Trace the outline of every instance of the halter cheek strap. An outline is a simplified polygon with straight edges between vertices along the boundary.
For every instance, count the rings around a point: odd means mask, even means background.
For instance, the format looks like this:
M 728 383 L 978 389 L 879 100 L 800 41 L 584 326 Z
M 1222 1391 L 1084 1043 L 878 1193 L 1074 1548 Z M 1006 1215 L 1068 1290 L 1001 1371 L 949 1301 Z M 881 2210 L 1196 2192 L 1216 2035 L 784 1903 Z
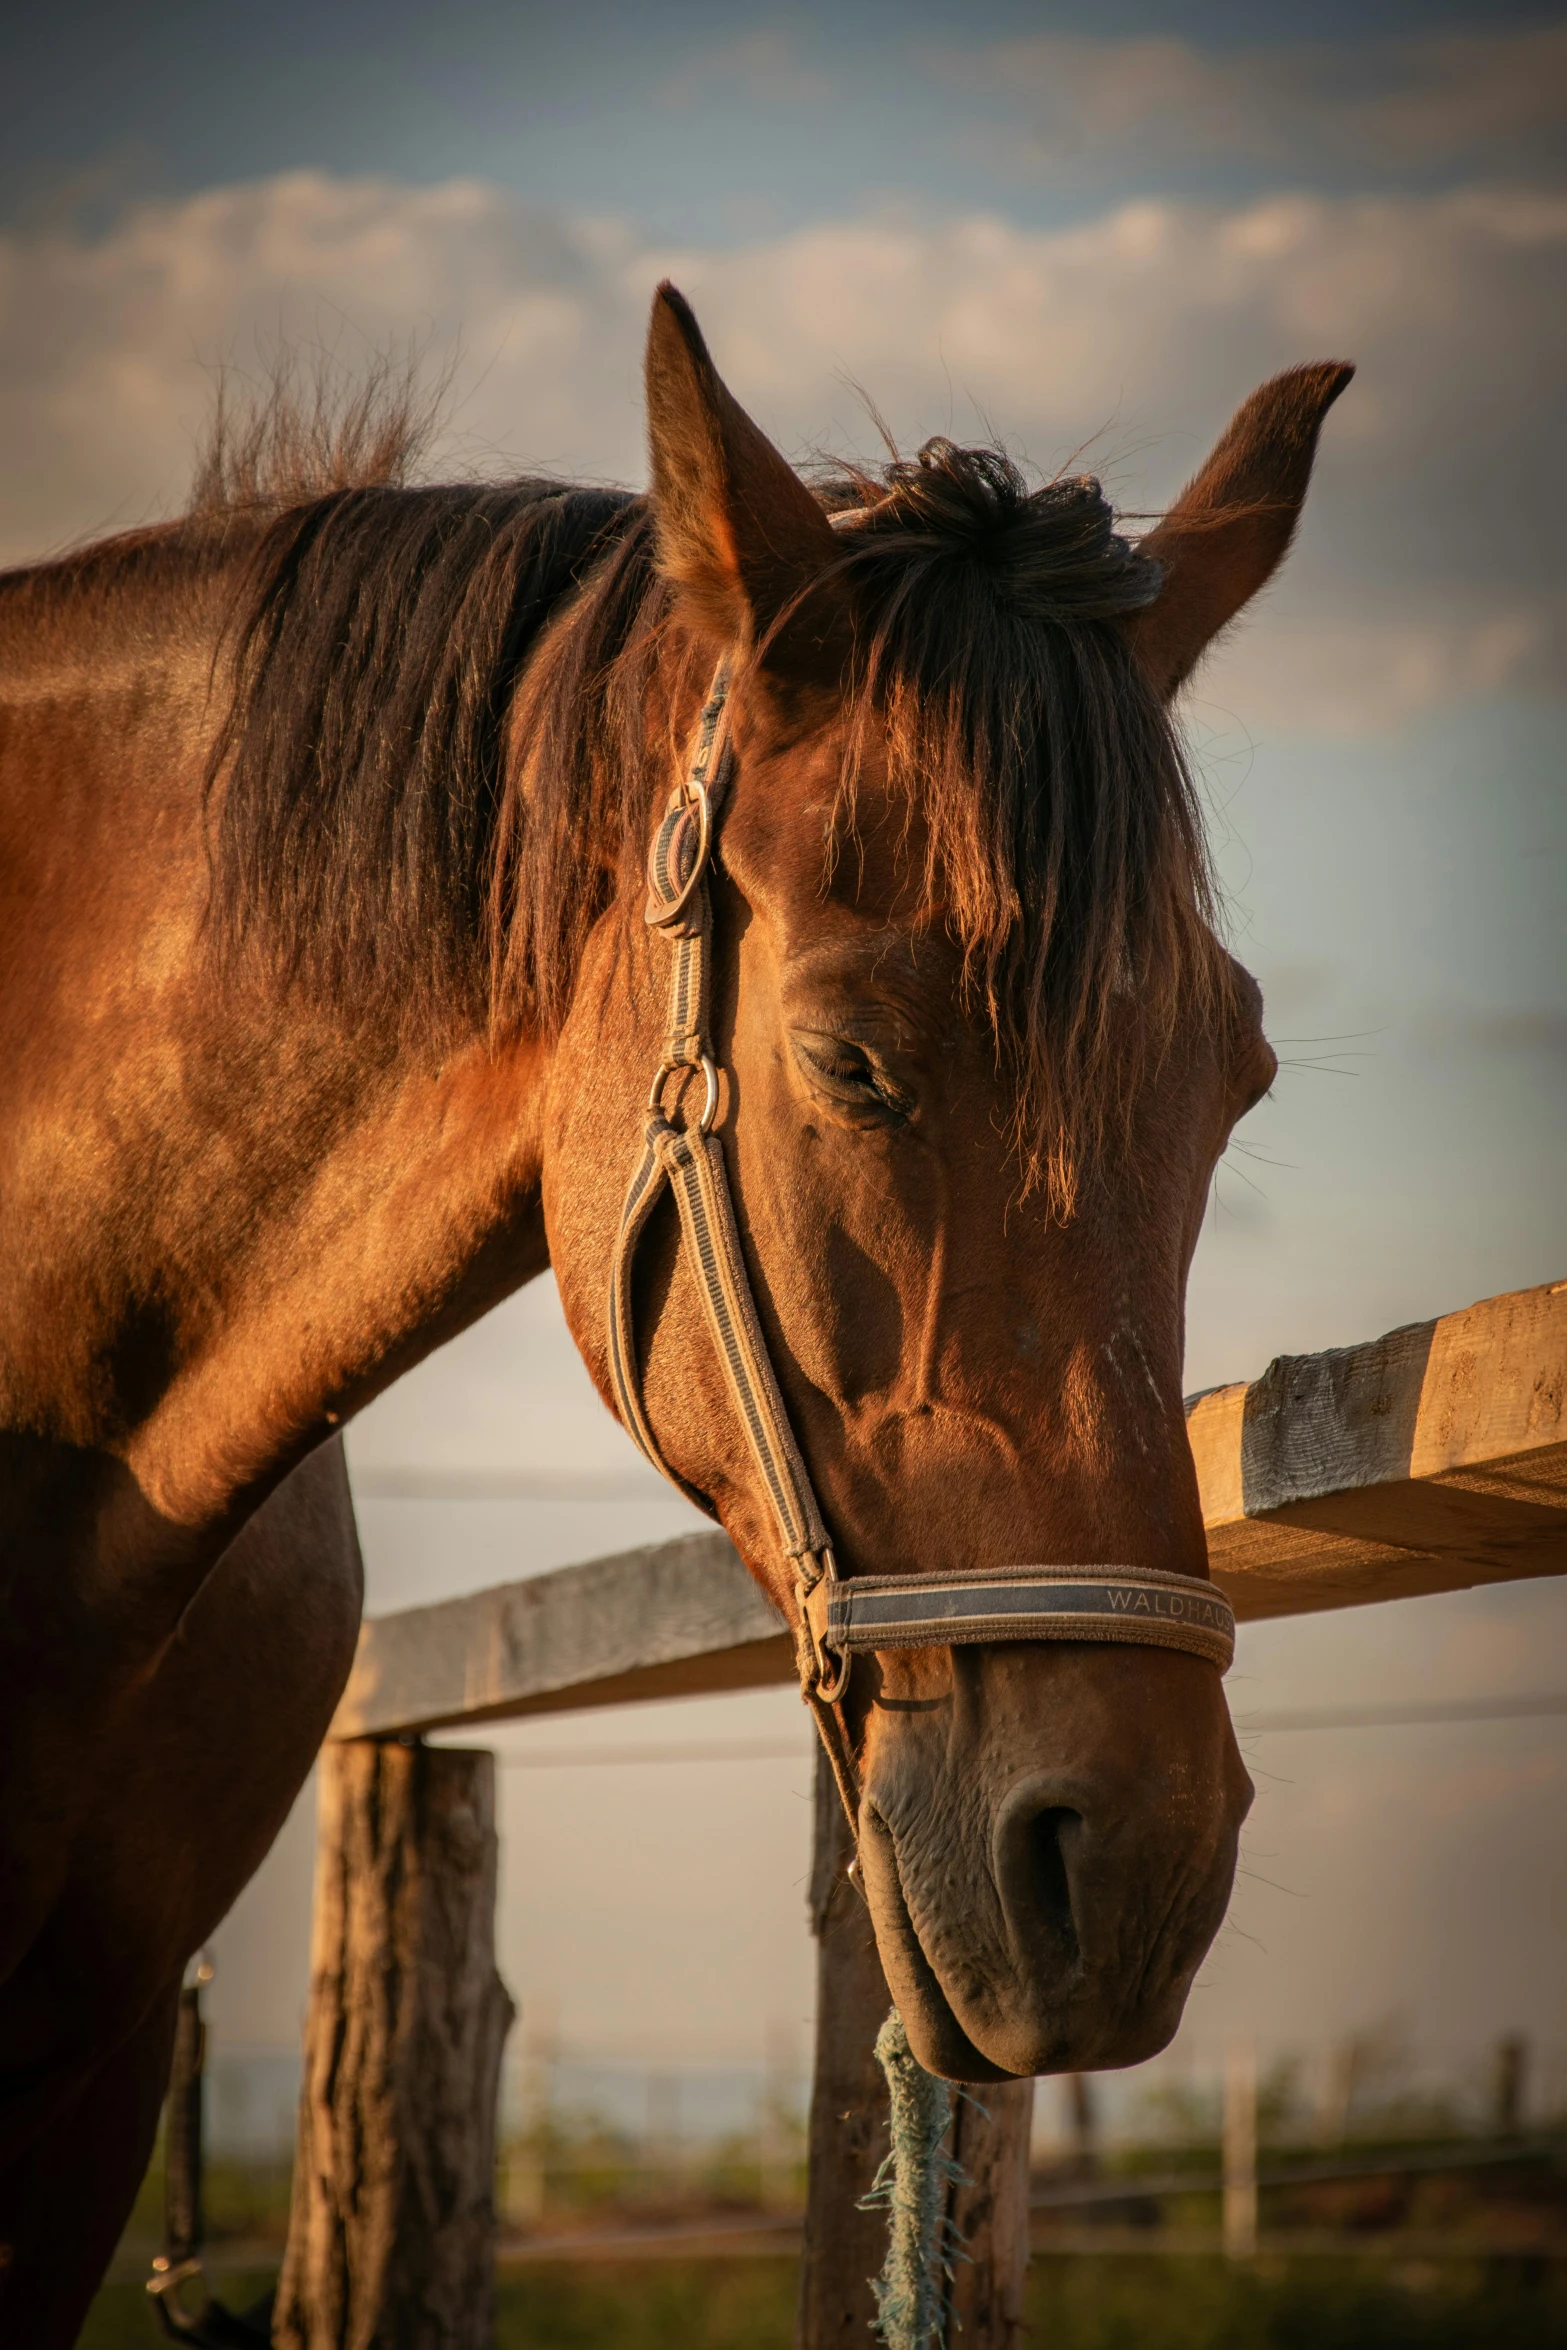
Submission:
M 860 1791 L 843 1703 L 854 1655 L 861 1650 L 1026 1640 L 1082 1640 L 1162 1646 L 1191 1653 L 1227 1671 L 1234 1652 L 1234 1619 L 1226 1599 L 1206 1580 L 1132 1567 L 1029 1565 L 933 1574 L 839 1578 L 829 1535 L 775 1375 L 739 1244 L 722 1145 L 713 1132 L 720 1090 L 708 1028 L 713 905 L 707 876 L 732 764 L 728 724 L 728 667 L 722 664 L 703 709 L 688 773 L 672 794 L 649 853 L 646 921 L 672 945 L 669 1025 L 648 1100 L 641 1155 L 625 1199 L 612 1260 L 608 1320 L 610 1374 L 621 1419 L 650 1464 L 695 1499 L 661 1456 L 644 1407 L 633 1317 L 633 1274 L 638 1243 L 665 1188 L 671 1189 L 720 1365 L 793 1574 L 800 1676 L 853 1825 Z M 672 1079 L 701 1075 L 704 1101 L 696 1122 L 673 1123 L 663 1106 Z

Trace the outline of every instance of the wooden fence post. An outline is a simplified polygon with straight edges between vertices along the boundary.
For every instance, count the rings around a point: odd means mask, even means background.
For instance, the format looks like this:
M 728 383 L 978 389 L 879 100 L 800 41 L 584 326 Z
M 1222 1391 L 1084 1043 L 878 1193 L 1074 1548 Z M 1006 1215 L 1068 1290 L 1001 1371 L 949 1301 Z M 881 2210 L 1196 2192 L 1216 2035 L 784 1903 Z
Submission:
M 888 2149 L 888 2099 L 885 2081 L 873 2057 L 873 2043 L 890 2004 L 866 1903 L 845 1874 L 854 1851 L 834 1778 L 824 1754 L 817 1752 L 810 1910 L 818 1947 L 816 2045 L 808 2140 L 808 2187 L 797 2323 L 797 2350 L 829 2350 L 866 2344 L 876 2311 L 871 2285 L 886 2256 L 885 2215 L 858 2209 Z
M 845 1875 L 853 1850 L 832 1772 L 820 1753 L 816 1765 L 811 1917 L 818 1944 L 818 2006 L 815 2066 L 809 2129 L 809 2176 L 796 2338 L 797 2350 L 832 2350 L 865 2342 L 876 2311 L 870 2280 L 880 2272 L 886 2251 L 886 2215 L 858 2209 L 888 2148 L 888 2099 L 872 2046 L 890 2003 L 867 1906 Z M 952 2292 L 963 2350 L 1016 2350 L 1022 2340 L 1024 2275 L 1028 2256 L 1028 2161 L 1034 2083 L 1019 2081 L 984 2088 L 975 2103 L 959 2101 L 952 2147 L 970 2182 L 954 2191 L 950 2215 L 966 2237 L 969 2260 L 959 2265 Z
M 514 2010 L 493 1964 L 497 1857 L 492 1754 L 356 1739 L 322 1750 L 310 2000 L 289 2235 L 274 2319 L 277 2350 L 489 2350 L 493 2339 L 495 2127 L 501 2053 Z
M 1257 2152 L 1257 2056 L 1255 2039 L 1243 2034 L 1232 2039 L 1226 2050 L 1223 2097 L 1223 2170 L 1222 2227 L 1225 2256 L 1233 2261 L 1248 2261 L 1256 2255 L 1258 2224 Z
M 957 2328 L 949 2329 L 956 2350 L 1019 2350 L 1025 2338 L 1024 2292 L 1029 2253 L 1030 2152 L 1034 2081 L 1026 2079 L 980 2087 L 958 2106 L 952 2149 L 968 2180 L 954 2190 L 950 2210 L 971 2257 L 956 2269 L 951 2293 Z

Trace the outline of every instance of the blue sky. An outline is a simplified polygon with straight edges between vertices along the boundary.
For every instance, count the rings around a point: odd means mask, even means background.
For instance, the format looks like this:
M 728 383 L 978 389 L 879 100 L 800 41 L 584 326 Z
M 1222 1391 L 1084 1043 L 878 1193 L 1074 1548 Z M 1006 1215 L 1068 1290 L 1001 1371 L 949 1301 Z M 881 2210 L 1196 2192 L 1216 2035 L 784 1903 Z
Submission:
M 572 8 L 347 0 L 326 7 L 288 0 L 262 11 L 212 4 L 129 9 L 112 4 L 20 12 L 5 42 L 12 64 L 0 88 L 0 199 L 12 216 L 74 200 L 110 205 L 127 191 L 176 192 L 302 166 L 427 182 L 471 172 L 541 203 L 630 212 L 658 232 L 729 238 L 838 213 L 880 196 L 911 196 L 934 207 L 1001 204 L 1028 221 L 1072 218 L 1126 185 L 1219 193 L 1277 181 L 1281 146 L 1299 184 L 1436 185 L 1497 156 L 1497 129 L 1476 106 L 1464 131 L 1424 147 L 1366 145 L 1351 163 L 1317 118 L 1321 94 L 1396 90 L 1408 81 L 1407 52 L 1447 38 L 1552 27 L 1560 12 L 1546 7 L 1366 4 L 1052 7 L 984 0 L 960 8 L 907 0 L 760 10 L 723 0 L 658 7 L 592 0 Z M 1030 168 L 1016 134 L 1039 103 L 1016 72 L 1017 45 L 1054 41 L 1107 50 L 1174 41 L 1217 63 L 1248 59 L 1294 83 L 1294 107 L 1261 111 L 1260 138 L 1228 142 L 1138 138 L 1135 159 L 1104 131 L 1075 145 L 1069 174 Z M 1542 167 L 1553 143 L 1535 124 L 1523 160 Z M 1502 131 L 1514 165 L 1521 157 L 1516 120 Z
M 691 293 L 734 390 L 791 454 L 869 440 L 862 382 L 909 444 L 934 430 L 1002 437 L 1044 471 L 1092 463 L 1134 513 L 1166 499 L 1259 378 L 1299 358 L 1351 356 L 1361 373 L 1331 419 L 1302 536 L 1286 574 L 1202 675 L 1187 710 L 1240 952 L 1261 976 L 1285 1068 L 1220 1175 L 1191 1290 L 1190 1386 L 1566 1273 L 1561 1169 L 1567 1154 L 1567 835 L 1562 754 L 1567 25 L 1561 9 L 1376 5 L 1291 7 L 704 6 L 283 5 L 14 11 L 0 40 L 0 551 L 11 561 L 178 504 L 220 362 L 257 375 L 284 342 L 356 359 L 407 337 L 455 369 L 438 464 L 641 479 L 640 344 L 649 288 L 666 269 Z M 1269 1758 L 1235 1919 L 1194 2003 L 1192 2033 L 1211 2042 L 1228 2015 L 1306 2042 L 1405 2005 L 1416 2038 L 1528 2025 L 1567 2044 L 1562 1994 L 1565 1781 L 1559 1726 L 1411 1733 Z M 806 1742 L 800 1756 L 677 1813 L 629 1772 L 551 1781 L 549 1821 L 511 1807 L 505 1959 L 517 1985 L 561 1992 L 566 2036 L 733 2049 L 810 1998 L 800 1907 Z M 628 1501 L 460 1507 L 363 1502 L 373 1605 L 404 1605 L 677 1529 L 684 1506 L 638 1474 L 574 1361 L 547 1287 L 515 1302 L 376 1406 L 349 1439 L 367 1489 L 378 1463 L 512 1465 L 632 1481 Z M 1561 1678 L 1567 1605 L 1556 1586 L 1259 1630 L 1244 1643 L 1237 1706 L 1516 1690 Z M 286 2037 L 302 1983 L 303 1818 L 227 1930 L 217 2012 L 232 2038 Z M 617 1726 L 630 1738 L 772 1735 L 798 1714 L 780 1697 Z M 735 1899 L 707 1864 L 716 1845 L 745 1857 Z M 685 1963 L 693 1917 L 709 1959 L 698 1987 Z M 636 1903 L 618 1928 L 606 1883 Z

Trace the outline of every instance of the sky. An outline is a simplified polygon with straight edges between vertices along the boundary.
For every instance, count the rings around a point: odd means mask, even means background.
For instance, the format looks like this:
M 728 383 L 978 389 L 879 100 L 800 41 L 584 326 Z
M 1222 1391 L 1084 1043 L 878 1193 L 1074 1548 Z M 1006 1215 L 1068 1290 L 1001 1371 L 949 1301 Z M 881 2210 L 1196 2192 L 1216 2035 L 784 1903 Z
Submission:
M 1131 516 L 1158 510 L 1261 378 L 1304 358 L 1354 358 L 1291 564 L 1202 673 L 1185 711 L 1238 950 L 1262 980 L 1282 1074 L 1221 1168 L 1191 1285 L 1187 1371 L 1192 1390 L 1566 1272 L 1561 1193 L 1567 1126 L 1561 396 L 1567 262 L 1567 18 L 1560 9 L 1356 4 L 1063 7 L 866 0 L 826 7 L 281 3 L 263 12 L 200 4 L 17 11 L 0 39 L 0 561 L 20 561 L 178 507 L 220 371 L 258 382 L 288 349 L 347 371 L 392 348 L 447 385 L 435 470 L 643 479 L 639 370 L 649 291 L 667 273 L 691 296 L 729 384 L 788 454 L 875 447 L 868 393 L 905 447 L 933 432 L 1002 440 L 1040 474 L 1094 468 Z M 1398 2015 L 1414 2042 L 1458 2050 L 1517 2026 L 1567 2049 L 1567 1741 L 1550 1722 L 1252 1739 L 1259 1790 L 1233 1915 L 1195 1992 L 1182 2047 L 1211 2053 L 1235 2027 L 1305 2047 Z M 785 1693 L 503 1731 L 514 1759 L 555 1745 L 798 1741 L 793 1760 L 503 1770 L 502 1966 L 580 2048 L 738 2056 L 809 2020 L 811 1955 L 803 1926 L 810 1748 L 797 1704 Z M 576 1364 L 546 1281 L 415 1372 L 349 1432 L 374 1610 L 455 1593 L 683 1529 L 686 1507 L 639 1468 Z M 1237 1710 L 1486 1695 L 1567 1686 L 1567 1600 L 1546 1584 L 1249 1629 L 1230 1689 Z M 233 2044 L 287 2041 L 303 1994 L 308 1804 L 220 1936 L 214 2018 Z M 534 1471 L 550 1491 L 510 1504 L 386 1498 L 390 1470 Z

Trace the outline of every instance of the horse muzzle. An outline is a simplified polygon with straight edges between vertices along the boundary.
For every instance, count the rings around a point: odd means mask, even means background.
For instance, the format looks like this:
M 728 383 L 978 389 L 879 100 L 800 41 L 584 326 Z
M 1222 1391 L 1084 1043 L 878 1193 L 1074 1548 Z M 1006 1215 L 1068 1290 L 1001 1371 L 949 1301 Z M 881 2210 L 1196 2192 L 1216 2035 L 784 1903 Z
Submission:
M 896 1715 L 875 1725 L 859 1819 L 860 1873 L 889 1987 L 921 2064 L 949 2078 L 970 2081 L 1125 2066 L 1158 2053 L 1177 2029 L 1191 1983 L 1223 1917 L 1234 1878 L 1239 1832 L 1251 1795 L 1216 1678 L 1188 1660 L 1120 1652 L 1110 1669 L 1127 1693 L 1141 1685 L 1143 1714 L 1091 1702 L 1110 1658 L 1087 1647 L 1054 1649 L 1047 1667 L 1038 1646 L 972 1656 L 965 1702 L 954 1705 L 943 1730 L 930 1715 Z

